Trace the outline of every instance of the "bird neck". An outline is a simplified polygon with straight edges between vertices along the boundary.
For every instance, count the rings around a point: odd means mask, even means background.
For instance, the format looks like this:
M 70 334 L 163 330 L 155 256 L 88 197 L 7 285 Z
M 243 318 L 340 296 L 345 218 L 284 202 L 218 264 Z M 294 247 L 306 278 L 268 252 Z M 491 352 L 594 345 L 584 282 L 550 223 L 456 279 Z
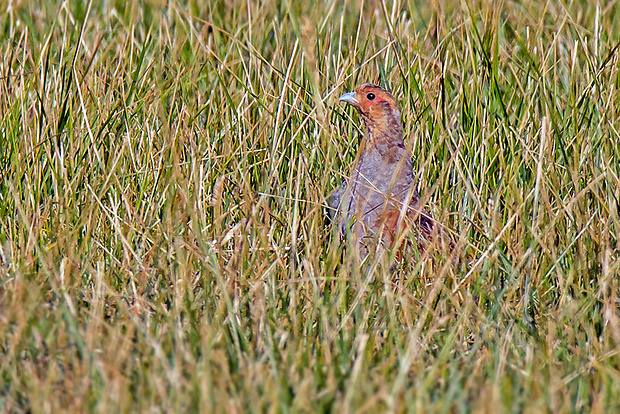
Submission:
M 374 116 L 373 118 L 363 117 L 365 125 L 367 130 L 366 139 L 365 151 L 370 151 L 375 150 L 379 152 L 381 156 L 391 162 L 397 161 L 404 156 L 406 152 L 403 137 L 403 131 L 400 119 L 400 113 L 388 113 L 381 117 Z

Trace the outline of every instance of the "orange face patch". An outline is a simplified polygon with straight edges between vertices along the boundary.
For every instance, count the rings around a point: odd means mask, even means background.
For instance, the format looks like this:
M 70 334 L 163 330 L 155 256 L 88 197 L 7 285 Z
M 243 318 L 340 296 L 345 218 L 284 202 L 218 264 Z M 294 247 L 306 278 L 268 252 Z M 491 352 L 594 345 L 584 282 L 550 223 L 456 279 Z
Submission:
M 356 98 L 360 104 L 356 105 L 364 112 L 372 112 L 375 107 L 379 104 L 384 105 L 387 103 L 392 107 L 396 107 L 395 101 L 387 91 L 375 85 L 362 85 L 355 90 Z

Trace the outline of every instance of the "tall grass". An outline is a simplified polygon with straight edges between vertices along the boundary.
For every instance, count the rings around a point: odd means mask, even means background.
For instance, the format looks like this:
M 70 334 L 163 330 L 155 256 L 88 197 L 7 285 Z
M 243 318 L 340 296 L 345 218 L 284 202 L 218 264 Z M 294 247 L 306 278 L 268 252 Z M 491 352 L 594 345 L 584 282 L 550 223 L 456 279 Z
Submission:
M 620 409 L 619 199 L 620 195 L 620 10 L 616 2 L 402 1 L 280 2 L 42 1 L 4 3 L 0 20 L 0 410 L 15 412 L 97 411 L 344 412 L 410 411 L 609 412 Z M 406 145 L 412 152 L 422 200 L 463 249 L 459 266 L 437 251 L 432 262 L 411 259 L 395 267 L 391 251 L 360 266 L 325 224 L 322 203 L 352 168 L 363 132 L 357 114 L 337 102 L 337 96 L 363 82 L 380 83 L 393 91 L 402 108 Z

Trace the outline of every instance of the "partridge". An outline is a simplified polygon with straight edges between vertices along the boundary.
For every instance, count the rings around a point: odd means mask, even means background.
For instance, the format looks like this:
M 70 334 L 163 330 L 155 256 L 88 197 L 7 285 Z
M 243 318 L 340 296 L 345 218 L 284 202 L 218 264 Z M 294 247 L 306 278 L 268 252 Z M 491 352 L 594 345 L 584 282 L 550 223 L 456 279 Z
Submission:
M 351 174 L 339 189 L 332 193 L 327 202 L 332 222 L 338 226 L 341 236 L 351 231 L 363 257 L 379 242 L 392 248 L 402 232 L 412 230 L 419 250 L 423 252 L 434 236 L 438 234 L 439 226 L 422 207 L 415 186 L 411 155 L 404 145 L 403 132 L 399 108 L 394 98 L 387 90 L 372 84 L 363 84 L 351 92 L 344 94 L 338 99 L 353 106 L 362 118 L 366 130 L 357 162 Z

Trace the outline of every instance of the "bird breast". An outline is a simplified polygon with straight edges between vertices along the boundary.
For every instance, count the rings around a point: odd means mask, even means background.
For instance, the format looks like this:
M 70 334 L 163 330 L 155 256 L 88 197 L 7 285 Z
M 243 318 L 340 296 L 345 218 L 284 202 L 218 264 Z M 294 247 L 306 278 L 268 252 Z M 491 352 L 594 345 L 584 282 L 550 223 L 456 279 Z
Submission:
M 366 226 L 375 227 L 375 223 L 380 220 L 385 211 L 400 211 L 403 205 L 409 198 L 412 202 L 416 199 L 409 193 L 413 191 L 413 179 L 412 164 L 408 154 L 404 153 L 387 163 L 385 157 L 375 148 L 371 148 L 362 154 L 356 167 L 348 182 L 344 192 L 341 207 L 343 215 L 348 218 L 349 222 L 360 219 Z

